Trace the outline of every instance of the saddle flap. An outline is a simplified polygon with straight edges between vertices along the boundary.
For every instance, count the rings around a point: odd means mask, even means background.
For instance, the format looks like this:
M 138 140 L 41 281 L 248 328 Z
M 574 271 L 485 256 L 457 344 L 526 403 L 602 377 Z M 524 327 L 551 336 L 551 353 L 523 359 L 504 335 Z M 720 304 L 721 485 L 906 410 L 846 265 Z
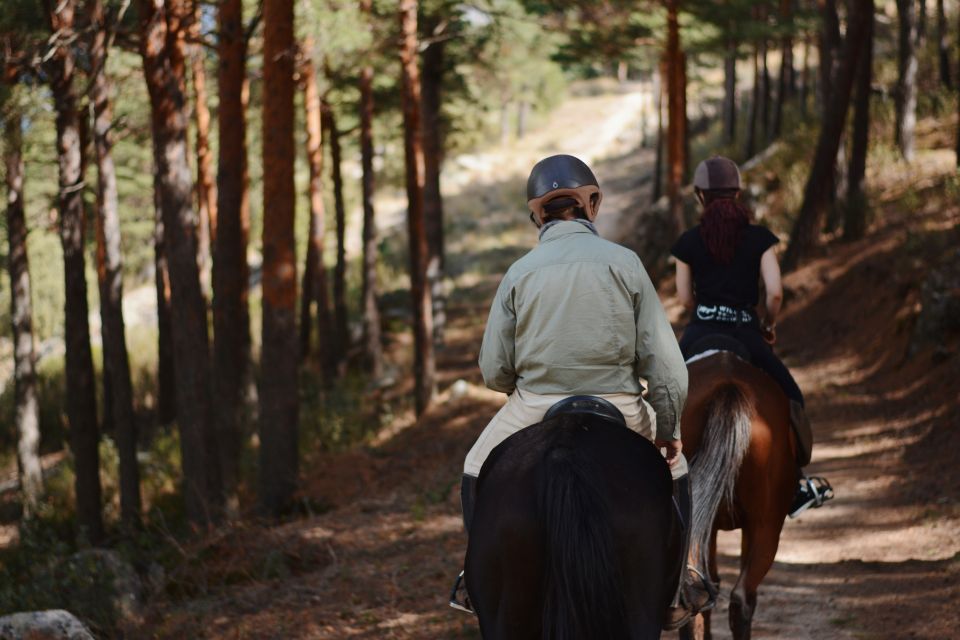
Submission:
M 714 352 L 721 351 L 730 352 L 749 363 L 753 360 L 752 359 L 749 351 L 745 345 L 734 337 L 724 334 L 717 333 L 708 335 L 696 341 L 689 349 L 687 354 L 687 363 L 708 352 Z
M 599 397 L 586 395 L 579 395 L 566 398 L 554 404 L 544 415 L 544 421 L 562 414 L 582 414 L 591 415 L 612 421 L 621 425 L 626 426 L 625 418 L 617 407 L 607 400 Z

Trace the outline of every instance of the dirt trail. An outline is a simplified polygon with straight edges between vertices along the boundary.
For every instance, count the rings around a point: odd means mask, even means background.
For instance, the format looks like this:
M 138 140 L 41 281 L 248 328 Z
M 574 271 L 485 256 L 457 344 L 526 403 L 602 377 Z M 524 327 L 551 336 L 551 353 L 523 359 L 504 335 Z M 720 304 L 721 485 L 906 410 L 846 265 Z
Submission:
M 786 279 L 787 303 L 778 348 L 805 391 L 817 441 L 811 473 L 828 476 L 839 495 L 833 504 L 786 523 L 777 560 L 761 588 L 753 635 L 754 639 L 955 638 L 960 624 L 960 478 L 951 448 L 958 445 L 957 358 L 944 360 L 926 351 L 912 352 L 910 324 L 901 318 L 917 299 L 900 258 L 908 233 L 895 225 L 859 244 L 833 247 L 830 258 L 818 259 Z M 306 496 L 331 508 L 325 514 L 272 528 L 253 527 L 232 533 L 206 574 L 211 583 L 206 596 L 160 604 L 149 613 L 148 626 L 157 637 L 412 638 L 479 638 L 474 619 L 444 606 L 448 588 L 462 558 L 465 539 L 460 522 L 457 486 L 462 456 L 504 399 L 484 389 L 474 362 L 488 303 L 501 272 L 491 268 L 484 275 L 462 276 L 452 302 L 446 348 L 440 355 L 441 400 L 417 424 L 406 418 L 372 445 L 338 455 L 317 455 L 308 465 Z M 613 236 L 648 194 L 642 178 L 651 158 L 642 152 L 596 166 L 605 189 L 603 234 Z M 530 245 L 529 231 L 517 230 L 516 246 L 483 250 L 481 239 L 491 231 L 483 226 L 462 237 L 462 245 L 478 247 L 466 261 L 499 260 L 506 263 Z M 738 533 L 722 534 L 719 547 L 724 594 L 735 581 Z M 715 637 L 728 638 L 725 596 L 715 614 Z M 668 282 L 662 288 L 665 307 L 676 321 L 679 309 Z M 941 225 L 958 225 L 960 212 L 955 204 L 952 212 L 937 214 Z M 281 567 L 279 575 L 262 571 L 270 562 Z

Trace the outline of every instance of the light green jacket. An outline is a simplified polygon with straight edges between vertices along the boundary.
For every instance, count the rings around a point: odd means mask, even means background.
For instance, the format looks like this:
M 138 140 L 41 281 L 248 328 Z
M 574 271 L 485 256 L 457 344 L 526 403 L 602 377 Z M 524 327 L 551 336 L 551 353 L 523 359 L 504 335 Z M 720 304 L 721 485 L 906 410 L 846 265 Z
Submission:
M 630 250 L 595 236 L 588 227 L 575 221 L 563 221 L 544 231 L 539 245 L 512 265 L 502 280 L 491 307 L 478 360 L 487 387 L 509 394 L 517 387 L 538 394 L 584 394 L 641 393 L 641 377 L 649 384 L 648 400 L 657 413 L 657 438 L 677 440 L 680 436 L 680 418 L 687 393 L 687 369 L 655 289 L 638 256 Z

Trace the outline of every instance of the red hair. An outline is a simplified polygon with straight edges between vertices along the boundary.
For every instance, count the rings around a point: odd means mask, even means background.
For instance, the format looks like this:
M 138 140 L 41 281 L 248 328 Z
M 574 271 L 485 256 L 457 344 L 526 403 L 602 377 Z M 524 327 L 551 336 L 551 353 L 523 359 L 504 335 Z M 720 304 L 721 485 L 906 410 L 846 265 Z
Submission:
M 724 265 L 728 265 L 732 263 L 739 238 L 742 231 L 749 225 L 751 218 L 750 212 L 737 199 L 727 196 L 718 197 L 703 191 L 705 208 L 700 221 L 700 233 L 709 252 L 717 263 Z

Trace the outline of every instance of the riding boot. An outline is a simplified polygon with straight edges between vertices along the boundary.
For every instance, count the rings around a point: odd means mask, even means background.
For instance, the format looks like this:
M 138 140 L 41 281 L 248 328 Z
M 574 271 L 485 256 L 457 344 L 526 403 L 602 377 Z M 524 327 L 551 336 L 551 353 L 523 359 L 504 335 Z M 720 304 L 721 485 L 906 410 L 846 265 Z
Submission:
M 460 495 L 464 529 L 469 533 L 472 522 L 476 493 L 476 487 L 477 477 L 466 474 L 462 475 Z M 475 613 L 471 605 L 465 582 L 465 572 L 461 571 L 457 577 L 450 594 L 449 603 L 451 607 L 469 613 Z
M 690 570 L 688 566 L 692 524 L 692 499 L 689 475 L 687 474 L 673 480 L 674 501 L 681 529 L 681 547 L 683 564 L 675 595 L 665 616 L 664 630 L 675 630 L 685 625 L 700 611 L 710 609 L 715 602 L 715 595 L 702 577 L 703 589 L 691 583 L 689 576 Z
M 798 467 L 804 467 L 810 463 L 812 453 L 813 437 L 811 426 L 804 407 L 800 402 L 790 399 L 790 421 L 795 433 L 797 441 L 797 451 L 796 455 Z

